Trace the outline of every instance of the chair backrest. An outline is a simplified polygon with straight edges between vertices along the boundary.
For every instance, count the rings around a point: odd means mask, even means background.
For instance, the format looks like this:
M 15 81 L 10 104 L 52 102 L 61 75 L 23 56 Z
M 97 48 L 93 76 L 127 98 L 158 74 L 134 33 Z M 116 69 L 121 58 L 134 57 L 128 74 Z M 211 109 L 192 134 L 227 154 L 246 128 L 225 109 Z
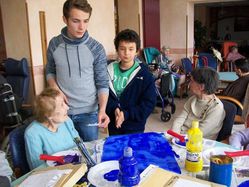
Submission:
M 28 63 L 26 58 L 22 58 L 20 61 L 11 58 L 7 58 L 9 59 L 4 60 L 4 67 L 5 69 L 7 82 L 12 86 L 13 92 L 19 96 L 24 102 L 25 103 L 27 102 L 29 90 L 29 78 L 30 80 L 29 72 Z
M 231 134 L 234 123 L 235 116 L 237 111 L 237 108 L 235 104 L 226 100 L 221 100 L 223 104 L 226 115 L 224 121 L 223 119 L 223 124 L 221 129 L 216 140 L 219 141 L 221 141 L 227 139 Z
M 188 58 L 182 58 L 181 60 L 183 69 L 184 69 L 185 74 L 189 74 L 193 69 L 191 60 Z
M 217 62 L 216 58 L 212 55 L 214 54 L 208 53 L 199 53 L 199 63 L 198 65 L 202 67 L 203 66 L 207 66 L 213 68 L 213 69 L 217 70 Z
M 144 48 L 143 51 L 146 62 L 148 65 L 152 64 L 153 60 L 155 60 L 158 55 L 160 55 L 160 51 L 157 49 L 153 47 L 146 47 L 148 48 Z
M 243 106 L 242 117 L 246 123 L 245 122 L 246 127 L 249 127 L 248 119 L 249 115 L 249 85 L 248 83 L 247 88 L 244 100 Z
M 13 163 L 14 171 L 18 178 L 19 177 L 25 174 L 30 171 L 27 161 L 25 147 L 25 143 L 24 136 L 25 130 L 29 124 L 33 121 L 33 117 L 30 117 L 23 122 L 23 124 L 11 131 L 9 135 L 9 143 L 12 161 Z

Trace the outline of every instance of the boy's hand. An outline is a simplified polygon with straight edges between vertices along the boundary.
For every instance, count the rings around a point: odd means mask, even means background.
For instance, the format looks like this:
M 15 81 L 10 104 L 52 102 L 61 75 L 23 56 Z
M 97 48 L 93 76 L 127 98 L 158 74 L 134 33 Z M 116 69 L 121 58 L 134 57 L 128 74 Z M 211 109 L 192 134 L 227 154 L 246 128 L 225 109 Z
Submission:
M 98 127 L 107 128 L 110 121 L 110 120 L 107 114 L 104 112 L 99 111 L 98 116 L 98 123 L 99 123 Z
M 119 108 L 116 108 L 115 113 L 115 122 L 116 128 L 121 128 L 121 126 L 124 120 L 124 113 L 122 111 L 121 112 Z

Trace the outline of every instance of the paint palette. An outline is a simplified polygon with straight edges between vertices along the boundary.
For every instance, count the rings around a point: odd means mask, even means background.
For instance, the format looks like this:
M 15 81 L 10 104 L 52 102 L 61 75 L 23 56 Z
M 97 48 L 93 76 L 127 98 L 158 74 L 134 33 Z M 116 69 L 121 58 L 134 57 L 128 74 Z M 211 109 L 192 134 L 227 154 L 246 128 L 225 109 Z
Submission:
M 98 164 L 91 168 L 90 169 L 87 177 L 88 179 L 91 184 L 97 187 L 118 187 L 119 185 L 118 180 L 113 181 L 109 181 L 104 178 L 104 176 L 105 174 L 114 170 L 118 170 L 119 168 L 119 163 L 116 159 L 116 161 L 110 161 L 102 162 L 99 164 Z

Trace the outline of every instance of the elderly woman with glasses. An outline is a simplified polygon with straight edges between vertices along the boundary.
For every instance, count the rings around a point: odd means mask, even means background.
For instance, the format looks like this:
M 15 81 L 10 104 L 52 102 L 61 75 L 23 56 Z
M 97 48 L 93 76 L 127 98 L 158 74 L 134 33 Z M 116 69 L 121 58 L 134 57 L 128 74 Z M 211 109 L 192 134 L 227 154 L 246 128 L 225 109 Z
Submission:
M 199 120 L 199 127 L 203 133 L 203 137 L 206 138 L 216 140 L 216 139 L 221 128 L 225 117 L 225 113 L 222 102 L 215 96 L 215 92 L 218 86 L 218 80 L 219 80 L 217 72 L 213 69 L 207 67 L 198 68 L 194 69 L 191 73 L 191 80 L 189 84 L 190 90 L 193 94 L 187 101 L 184 106 L 183 110 L 179 116 L 175 118 L 175 120 L 173 123 L 172 130 L 178 133 L 182 134 L 186 134 L 188 130 L 191 126 L 193 120 Z

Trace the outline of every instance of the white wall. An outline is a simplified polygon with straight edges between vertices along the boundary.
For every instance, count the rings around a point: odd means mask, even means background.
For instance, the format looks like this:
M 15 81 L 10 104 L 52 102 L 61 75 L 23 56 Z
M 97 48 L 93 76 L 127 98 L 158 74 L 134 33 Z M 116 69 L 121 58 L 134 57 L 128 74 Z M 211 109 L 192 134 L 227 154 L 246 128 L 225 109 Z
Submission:
M 129 28 L 127 29 L 132 29 L 139 33 L 139 12 L 139 4 L 138 0 L 118 0 L 118 4 L 119 22 L 119 31 L 123 30 Z
M 141 49 L 143 46 L 143 27 L 142 8 L 142 0 L 118 0 L 118 9 L 119 27 L 119 31 L 120 31 L 127 28 L 135 30 L 139 35 L 141 39 Z
M 183 1 L 184 0 L 171 0 L 163 1 L 165 0 L 160 0 L 160 21 L 161 45 L 165 45 L 171 48 L 171 56 L 176 62 L 180 63 L 180 59 L 184 57 L 189 56 L 188 57 L 193 55 L 193 21 L 194 13 L 192 12 L 194 9 L 194 3 L 188 3 L 187 0 Z

